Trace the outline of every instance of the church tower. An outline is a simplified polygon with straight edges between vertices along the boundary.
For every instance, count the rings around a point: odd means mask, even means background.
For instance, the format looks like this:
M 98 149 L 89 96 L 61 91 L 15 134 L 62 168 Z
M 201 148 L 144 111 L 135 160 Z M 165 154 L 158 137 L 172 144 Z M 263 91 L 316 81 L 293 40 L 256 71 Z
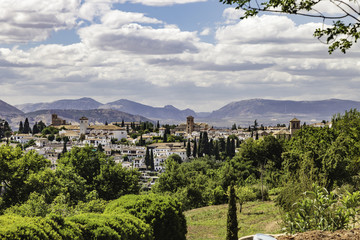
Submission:
M 84 117 L 82 117 L 78 120 L 80 120 L 80 134 L 84 134 L 85 135 L 87 130 L 88 124 L 88 118 Z
M 290 133 L 292 137 L 293 135 L 293 134 L 301 128 L 300 125 L 300 120 L 296 119 L 298 118 L 293 118 L 290 122 Z
M 191 134 L 194 130 L 194 117 L 192 116 L 188 116 L 187 119 L 186 130 L 187 134 Z

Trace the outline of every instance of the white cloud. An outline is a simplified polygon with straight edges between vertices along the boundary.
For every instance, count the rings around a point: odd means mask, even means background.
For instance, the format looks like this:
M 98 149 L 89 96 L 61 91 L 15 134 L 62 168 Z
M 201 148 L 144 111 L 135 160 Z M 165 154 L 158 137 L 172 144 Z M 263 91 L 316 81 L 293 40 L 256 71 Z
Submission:
M 118 28 L 125 24 L 132 23 L 141 23 L 158 24 L 162 23 L 162 21 L 152 18 L 146 17 L 143 13 L 125 12 L 117 10 L 113 10 L 115 11 L 110 11 L 103 15 L 101 19 L 103 25 L 110 28 Z
M 144 26 L 134 23 L 124 25 L 118 28 L 112 28 L 112 21 L 105 21 L 104 24 L 99 24 L 80 29 L 78 32 L 83 42 L 92 47 L 107 51 L 122 50 L 128 52 L 139 54 L 172 54 L 181 53 L 185 51 L 189 51 L 194 52 L 198 50 L 194 44 L 198 41 L 196 33 L 188 32 L 183 32 L 177 27 L 168 25 L 162 28 L 158 28 L 156 29 L 148 26 Z M 106 25 L 110 22 L 110 26 Z
M 47 1 L 37 0 L 29 0 L 25 1 L 19 0 L 2 0 L 0 14 L 0 43 L 4 43 L 8 44 L 15 43 L 22 43 L 32 41 L 41 41 L 46 39 L 49 35 L 51 31 L 71 28 L 76 25 L 77 15 L 77 10 L 80 5 L 80 0 L 51 0 Z
M 211 30 L 210 28 L 207 28 L 203 29 L 200 33 L 201 36 L 208 36 L 210 34 Z
M 208 0 L 118 0 L 121 2 L 128 2 L 137 4 L 138 3 L 145 5 L 152 6 L 167 6 L 177 4 L 185 4 L 199 2 L 205 2 Z
M 226 19 L 225 24 L 233 24 L 239 21 L 240 17 L 244 16 L 244 13 L 245 11 L 241 9 L 230 8 L 226 8 L 223 12 L 223 17 Z
M 48 6 L 39 0 L 38 5 L 43 7 L 43 11 L 35 11 L 35 6 L 27 13 L 24 6 L 20 7 L 21 11 L 8 7 L 1 15 L 0 42 L 31 41 L 45 39 L 52 29 L 70 28 L 76 26 L 81 42 L 65 46 L 57 44 L 45 44 L 30 48 L 0 48 L 0 81 L 4 97 L 19 101 L 20 96 L 28 96 L 27 101 L 36 101 L 40 92 L 47 101 L 68 96 L 84 96 L 101 97 L 104 102 L 121 98 L 130 98 L 136 101 L 141 100 L 147 104 L 160 103 L 173 104 L 177 107 L 197 105 L 199 110 L 206 111 L 240 98 L 266 97 L 281 98 L 322 97 L 334 94 L 339 98 L 350 96 L 356 96 L 359 82 L 358 57 L 360 51 L 356 48 L 346 55 L 327 55 L 327 46 L 320 43 L 311 36 L 318 25 L 312 23 L 299 25 L 285 16 L 265 15 L 239 21 L 242 12 L 229 8 L 223 12 L 224 22 L 216 31 L 216 43 L 202 43 L 199 37 L 210 35 L 210 29 L 206 28 L 196 32 L 185 31 L 174 25 L 168 25 L 163 19 L 139 12 L 127 12 L 111 9 L 116 0 L 86 1 L 80 6 L 77 1 L 57 1 L 58 6 Z M 184 3 L 189 1 L 150 1 L 145 4 L 167 4 Z M 79 17 L 88 21 L 86 25 L 78 26 Z M 325 86 L 318 95 L 314 86 Z M 337 89 L 342 89 L 344 93 L 337 93 Z M 145 3 L 139 0 L 131 2 Z
M 95 17 L 97 17 L 101 16 L 111 10 L 111 2 L 101 1 L 102 2 L 92 1 L 86 1 L 86 2 L 82 4 L 79 10 L 79 17 L 85 20 L 92 21 L 93 21 Z

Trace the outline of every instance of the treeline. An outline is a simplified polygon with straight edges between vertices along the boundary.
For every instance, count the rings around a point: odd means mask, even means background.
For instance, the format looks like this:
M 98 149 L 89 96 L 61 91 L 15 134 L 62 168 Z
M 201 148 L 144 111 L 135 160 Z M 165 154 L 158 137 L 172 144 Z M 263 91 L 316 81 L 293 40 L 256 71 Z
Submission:
M 360 113 L 354 109 L 334 116 L 332 120 L 332 126 L 319 128 L 304 125 L 290 140 L 281 140 L 271 136 L 267 136 L 258 140 L 249 139 L 241 143 L 235 156 L 224 161 L 214 156 L 207 156 L 190 160 L 189 162 L 179 163 L 170 158 L 166 162 L 165 171 L 160 177 L 154 188 L 155 192 L 169 194 L 178 198 L 183 204 L 186 209 L 195 208 L 215 204 L 225 203 L 228 197 L 227 192 L 231 183 L 235 183 L 239 190 L 236 194 L 240 195 L 247 190 L 255 194 L 255 198 L 266 200 L 270 194 L 276 195 L 275 201 L 288 216 L 297 211 L 297 207 L 302 204 L 293 205 L 305 197 L 304 192 L 314 190 L 314 185 L 322 188 L 329 193 L 339 197 L 338 202 L 343 193 L 354 193 L 360 190 Z
M 1 186 L 0 209 L 0 239 L 138 239 L 174 239 L 185 240 L 186 224 L 181 205 L 178 201 L 171 197 L 152 194 L 144 195 L 139 195 L 140 191 L 139 179 L 140 174 L 137 170 L 125 169 L 103 153 L 90 146 L 82 148 L 73 147 L 71 151 L 63 153 L 58 160 L 56 170 L 50 170 L 50 161 L 32 151 L 25 153 L 19 148 L 3 145 L 0 149 L 0 178 Z
M 209 140 L 207 132 L 200 132 L 200 136 L 198 140 L 195 136 L 195 138 L 192 142 L 188 139 L 186 147 L 186 153 L 188 158 L 192 157 L 194 158 L 206 156 L 214 156 L 217 160 L 221 159 L 224 160 L 229 157 L 231 158 L 235 156 L 235 152 L 236 148 L 240 146 L 240 141 L 237 136 L 233 135 L 227 136 L 226 140 L 223 138 L 219 138 L 219 140 L 215 140 L 211 139 Z
M 153 189 L 157 193 L 166 193 L 178 198 L 183 204 L 185 209 L 191 209 L 216 204 L 222 204 L 227 202 L 227 194 L 228 188 L 232 182 L 239 186 L 248 186 L 254 194 L 256 199 L 268 199 L 268 194 L 265 188 L 262 192 L 262 184 L 261 179 L 263 179 L 263 184 L 269 188 L 277 188 L 280 184 L 280 180 L 282 164 L 283 141 L 267 135 L 265 138 L 258 140 L 249 139 L 240 145 L 239 152 L 232 158 L 228 158 L 224 161 L 213 156 L 207 155 L 203 157 L 193 159 L 187 162 L 180 163 L 175 156 L 171 156 L 166 160 L 165 167 L 165 172 L 161 174 Z

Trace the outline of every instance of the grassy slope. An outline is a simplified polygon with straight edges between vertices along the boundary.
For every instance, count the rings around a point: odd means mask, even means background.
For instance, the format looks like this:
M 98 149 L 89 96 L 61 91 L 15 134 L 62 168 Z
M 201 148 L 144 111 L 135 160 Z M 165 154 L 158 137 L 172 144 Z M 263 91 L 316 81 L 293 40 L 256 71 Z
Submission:
M 228 204 L 223 205 L 211 206 L 192 210 L 185 212 L 188 228 L 187 240 L 224 240 L 226 237 L 226 221 Z M 266 202 L 250 202 L 243 205 L 243 212 L 239 215 L 239 204 L 237 213 L 239 226 L 239 237 L 250 235 L 257 233 L 280 233 L 281 229 L 280 222 L 281 220 L 279 211 L 272 201 Z

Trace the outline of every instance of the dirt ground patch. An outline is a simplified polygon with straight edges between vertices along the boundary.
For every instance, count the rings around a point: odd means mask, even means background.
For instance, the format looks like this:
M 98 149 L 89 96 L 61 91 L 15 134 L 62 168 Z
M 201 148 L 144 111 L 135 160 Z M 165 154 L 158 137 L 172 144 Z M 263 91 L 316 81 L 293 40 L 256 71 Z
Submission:
M 288 236 L 278 236 L 277 239 L 280 240 L 349 240 L 360 240 L 360 228 L 356 228 L 358 229 L 346 230 L 339 230 L 334 232 L 322 231 L 318 231 L 320 230 L 306 232 Z

